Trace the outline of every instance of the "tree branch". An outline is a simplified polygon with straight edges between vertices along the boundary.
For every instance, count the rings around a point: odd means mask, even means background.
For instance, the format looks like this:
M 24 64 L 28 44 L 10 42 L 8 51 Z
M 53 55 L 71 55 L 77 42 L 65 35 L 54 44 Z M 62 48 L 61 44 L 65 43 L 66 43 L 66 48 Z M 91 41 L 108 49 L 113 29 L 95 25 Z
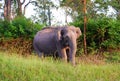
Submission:
M 22 6 L 25 2 L 25 0 L 22 1 L 24 2 L 21 2 Z
M 26 7 L 31 3 L 36 3 L 36 1 L 33 1 L 29 0 L 29 1 L 24 7 L 24 14 L 25 16 Z

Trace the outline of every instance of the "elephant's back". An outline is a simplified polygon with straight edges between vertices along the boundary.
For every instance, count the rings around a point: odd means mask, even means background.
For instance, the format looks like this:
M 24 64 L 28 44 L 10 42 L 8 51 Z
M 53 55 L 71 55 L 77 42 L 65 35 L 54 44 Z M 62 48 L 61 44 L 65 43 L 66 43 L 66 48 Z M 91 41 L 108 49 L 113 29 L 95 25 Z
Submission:
M 49 53 L 51 53 L 55 51 L 56 50 L 56 46 L 55 42 L 56 40 L 55 39 L 55 35 L 56 35 L 54 31 L 45 29 L 41 31 L 40 31 L 35 35 L 33 43 L 35 48 L 36 46 L 40 51 L 48 54 Z M 46 31 L 45 32 L 45 30 L 46 30 Z
M 40 40 L 51 39 L 54 37 L 55 33 L 55 31 L 50 29 L 51 30 L 47 29 L 43 29 L 45 30 L 38 31 L 34 38 L 35 40 L 39 40 L 40 42 Z

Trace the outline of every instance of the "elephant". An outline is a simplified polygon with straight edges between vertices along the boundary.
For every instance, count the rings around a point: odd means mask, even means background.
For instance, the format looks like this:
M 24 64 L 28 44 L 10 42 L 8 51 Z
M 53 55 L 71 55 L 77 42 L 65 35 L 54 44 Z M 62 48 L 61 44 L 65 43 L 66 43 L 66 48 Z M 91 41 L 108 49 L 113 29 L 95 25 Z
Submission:
M 42 55 L 47 56 L 45 55 L 49 55 L 53 54 L 52 55 L 56 52 L 58 53 L 58 57 L 60 57 L 63 61 L 67 62 L 69 58 L 69 60 L 74 66 L 75 64 L 75 56 L 77 48 L 77 42 L 76 42 L 77 40 L 80 36 L 82 34 L 80 28 L 73 26 L 59 26 L 57 27 L 47 27 L 43 28 L 40 32 L 39 30 L 35 36 L 34 35 L 33 44 L 34 49 L 37 53 L 39 57 L 40 56 L 41 57 Z

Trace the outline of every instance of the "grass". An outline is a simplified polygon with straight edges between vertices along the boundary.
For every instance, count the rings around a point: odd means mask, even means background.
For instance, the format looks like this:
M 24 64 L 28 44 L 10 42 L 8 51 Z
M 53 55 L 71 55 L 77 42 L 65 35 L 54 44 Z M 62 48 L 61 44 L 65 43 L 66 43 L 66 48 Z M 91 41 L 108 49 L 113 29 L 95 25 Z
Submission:
M 57 60 L 57 61 L 54 60 L 50 58 L 48 59 L 44 59 L 42 60 L 36 56 L 32 55 L 32 56 L 25 57 L 14 54 L 8 54 L 4 52 L 0 52 L 0 81 L 120 81 L 120 65 L 119 63 L 115 64 L 102 64 L 104 65 L 87 64 L 81 63 L 74 67 L 69 64 L 67 64 Z

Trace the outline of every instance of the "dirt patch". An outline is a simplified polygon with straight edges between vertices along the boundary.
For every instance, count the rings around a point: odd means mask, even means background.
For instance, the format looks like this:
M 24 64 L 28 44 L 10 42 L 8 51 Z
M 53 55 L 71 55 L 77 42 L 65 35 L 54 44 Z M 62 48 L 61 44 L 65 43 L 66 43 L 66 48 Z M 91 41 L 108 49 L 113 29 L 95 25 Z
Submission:
M 83 55 L 79 57 L 77 57 L 77 62 L 80 63 L 90 64 L 103 65 L 105 64 L 105 59 L 104 61 L 105 58 L 101 55 Z

